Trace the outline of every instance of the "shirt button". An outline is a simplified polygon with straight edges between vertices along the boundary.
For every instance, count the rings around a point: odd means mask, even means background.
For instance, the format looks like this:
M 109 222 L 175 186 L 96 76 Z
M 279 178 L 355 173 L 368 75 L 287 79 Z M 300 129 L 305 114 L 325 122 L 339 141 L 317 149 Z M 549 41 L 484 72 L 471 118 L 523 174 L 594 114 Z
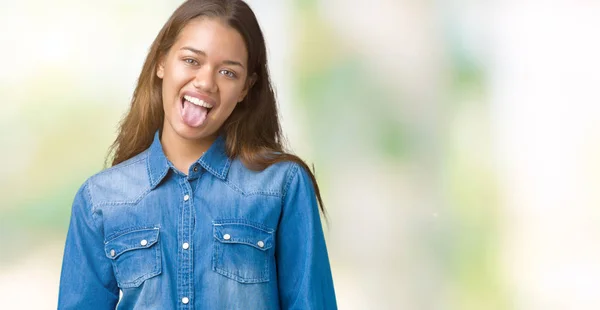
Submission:
M 186 194 L 183 199 L 185 200 L 183 201 L 188 201 L 189 199 L 189 195 Z
M 147 240 L 143 239 L 145 240 L 141 240 L 140 244 L 143 246 L 146 246 L 148 244 Z
M 183 304 L 188 304 L 189 302 L 189 298 L 187 297 L 183 297 L 181 301 L 182 301 Z
M 224 234 L 226 235 L 223 235 L 224 240 L 230 240 L 231 236 L 228 234 Z
M 111 257 L 114 257 L 116 254 L 115 250 L 113 249 L 109 251 L 111 252 L 110 253 Z
M 189 243 L 186 242 L 182 244 L 182 248 L 186 250 L 189 249 Z
M 265 247 L 264 246 L 264 242 L 262 241 L 258 241 L 257 245 L 261 248 Z
M 194 166 L 193 169 L 194 172 L 197 172 L 198 171 L 198 167 L 196 166 Z

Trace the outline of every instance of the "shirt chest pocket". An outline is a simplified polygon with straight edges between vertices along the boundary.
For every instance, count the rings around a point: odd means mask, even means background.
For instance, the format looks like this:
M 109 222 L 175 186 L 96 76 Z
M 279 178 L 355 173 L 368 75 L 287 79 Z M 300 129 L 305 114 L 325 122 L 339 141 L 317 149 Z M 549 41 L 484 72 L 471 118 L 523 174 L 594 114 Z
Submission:
M 146 280 L 161 273 L 161 255 L 160 248 L 157 244 L 159 240 L 159 228 L 141 228 L 120 233 L 105 242 L 105 253 L 112 263 L 115 276 L 118 283 L 119 287 L 124 288 L 138 287 Z
M 214 246 L 213 251 L 212 270 L 224 276 L 242 283 L 255 283 L 268 282 L 270 278 L 270 267 L 274 257 L 272 252 L 273 242 L 273 230 L 265 227 L 261 225 L 249 223 L 245 221 L 232 221 L 220 220 L 213 223 Z

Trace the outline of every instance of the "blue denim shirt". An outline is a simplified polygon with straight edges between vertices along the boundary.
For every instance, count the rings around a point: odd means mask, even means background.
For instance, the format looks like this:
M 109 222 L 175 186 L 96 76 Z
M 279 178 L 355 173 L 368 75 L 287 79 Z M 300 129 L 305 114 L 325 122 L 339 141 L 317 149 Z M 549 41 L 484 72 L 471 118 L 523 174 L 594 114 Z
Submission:
M 260 172 L 250 171 L 237 159 L 226 157 L 223 137 L 218 138 L 201 158 L 191 166 L 187 176 L 175 169 L 165 156 L 157 132 L 152 145 L 144 152 L 122 163 L 92 176 L 80 188 L 74 200 L 64 254 L 60 284 L 58 309 L 323 309 L 337 309 L 330 267 L 313 186 L 307 172 L 297 164 L 288 162 L 275 164 Z

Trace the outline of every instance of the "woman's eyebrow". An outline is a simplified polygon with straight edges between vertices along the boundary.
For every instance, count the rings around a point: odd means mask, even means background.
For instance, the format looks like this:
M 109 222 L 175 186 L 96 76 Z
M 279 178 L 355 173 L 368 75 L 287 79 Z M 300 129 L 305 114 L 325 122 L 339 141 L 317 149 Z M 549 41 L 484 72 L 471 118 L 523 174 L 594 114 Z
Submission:
M 181 50 L 187 50 L 199 55 L 206 57 L 206 53 L 204 51 L 193 48 L 191 47 L 185 46 L 180 49 Z M 225 60 L 221 63 L 229 65 L 233 65 L 238 66 L 245 69 L 245 67 L 240 63 L 242 62 L 231 60 Z

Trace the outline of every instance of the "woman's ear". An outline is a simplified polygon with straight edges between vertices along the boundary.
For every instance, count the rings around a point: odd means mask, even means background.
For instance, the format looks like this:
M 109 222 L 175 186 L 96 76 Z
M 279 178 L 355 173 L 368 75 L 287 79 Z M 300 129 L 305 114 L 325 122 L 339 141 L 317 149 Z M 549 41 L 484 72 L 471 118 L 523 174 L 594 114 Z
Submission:
M 160 57 L 156 69 L 156 74 L 159 79 L 163 79 L 164 75 L 164 57 Z
M 245 87 L 242 91 L 238 100 L 238 102 L 241 102 L 246 96 L 249 91 L 253 86 L 258 78 L 256 73 L 254 73 L 247 79 Z

